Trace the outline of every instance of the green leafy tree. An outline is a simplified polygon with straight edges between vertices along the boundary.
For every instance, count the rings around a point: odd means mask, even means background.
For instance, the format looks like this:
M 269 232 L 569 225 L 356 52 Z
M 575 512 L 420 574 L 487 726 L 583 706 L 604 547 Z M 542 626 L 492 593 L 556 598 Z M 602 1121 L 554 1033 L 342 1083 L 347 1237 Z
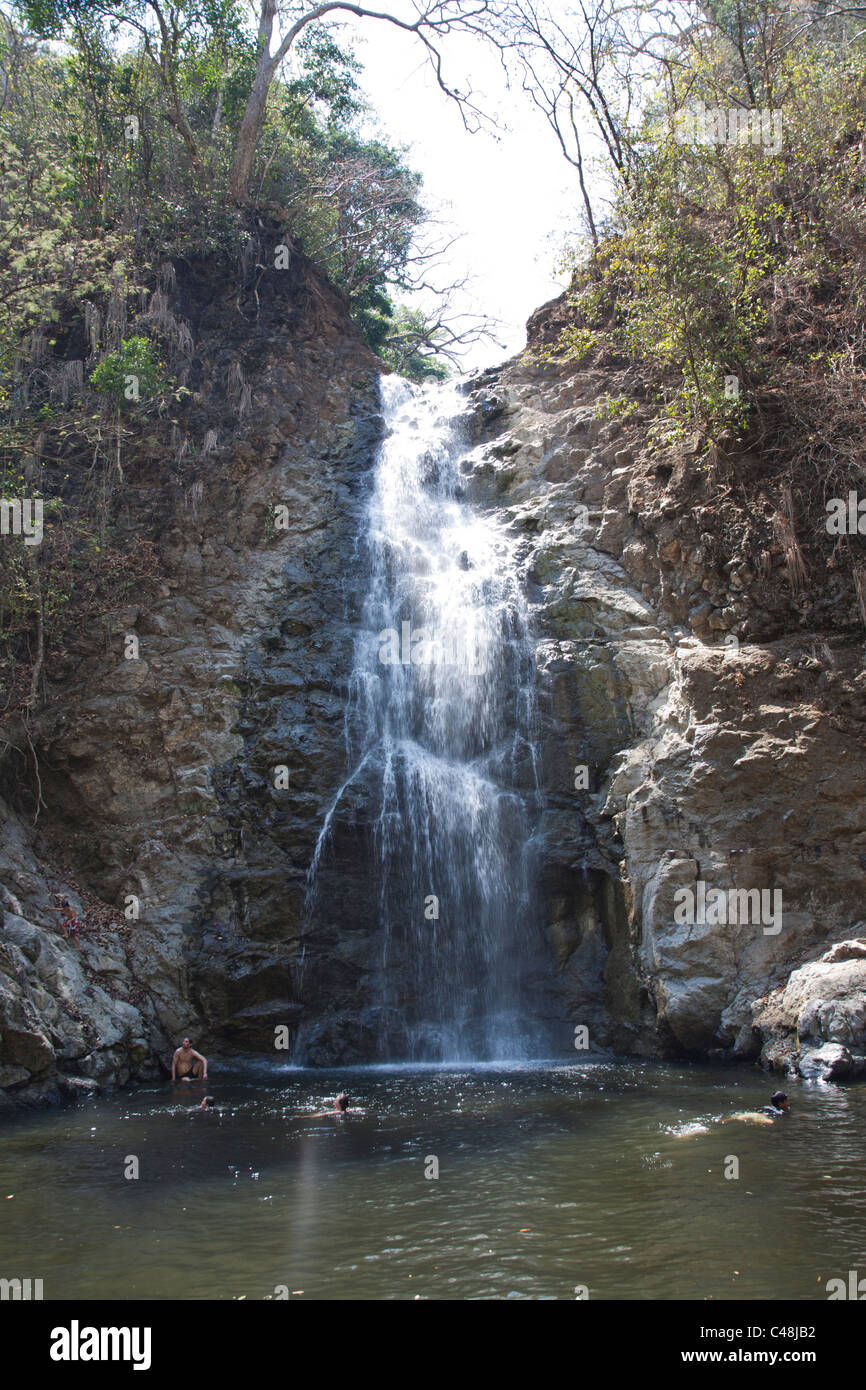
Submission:
M 119 348 L 107 354 L 90 375 L 90 382 L 97 391 L 109 398 L 118 409 L 128 408 L 142 400 L 148 400 L 165 386 L 164 364 L 158 360 L 154 346 L 146 337 L 135 335 L 124 341 Z

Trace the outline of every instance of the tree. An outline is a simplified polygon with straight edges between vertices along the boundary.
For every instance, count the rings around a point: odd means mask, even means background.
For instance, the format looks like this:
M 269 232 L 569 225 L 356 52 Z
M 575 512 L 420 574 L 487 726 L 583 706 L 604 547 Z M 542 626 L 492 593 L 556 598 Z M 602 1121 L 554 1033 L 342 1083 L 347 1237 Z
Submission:
M 289 3 L 285 13 L 292 22 L 275 50 L 271 51 L 279 9 L 278 0 L 261 0 L 256 46 L 257 54 L 255 75 L 238 135 L 229 184 L 229 196 L 237 203 L 244 203 L 248 196 L 253 163 L 264 124 L 268 93 L 281 65 L 304 30 L 337 12 L 386 22 L 416 37 L 423 46 L 435 77 L 444 94 L 457 103 L 466 120 L 480 114 L 469 93 L 462 93 L 448 83 L 444 76 L 440 40 L 453 33 L 470 34 L 501 44 L 505 41 L 499 26 L 501 13 L 495 0 L 437 0 L 416 11 L 416 19 L 409 21 L 389 12 L 380 12 L 340 0 L 329 0 L 322 4 Z
M 329 211 L 328 229 L 319 239 L 315 254 L 335 282 L 354 300 L 369 289 L 384 287 L 388 281 L 401 286 L 416 230 L 426 216 L 419 199 L 421 176 L 407 167 L 401 154 L 378 141 L 364 141 L 347 132 L 339 132 L 328 141 L 327 155 L 304 190 L 304 198 L 324 202 Z
M 107 22 L 114 30 L 125 25 L 137 33 L 162 91 L 164 117 L 182 138 L 194 168 L 201 169 L 201 157 L 180 90 L 180 66 L 185 45 L 195 33 L 222 35 L 228 30 L 237 30 L 241 22 L 240 12 L 232 0 L 194 0 L 190 3 L 177 4 L 172 0 L 128 0 L 115 4 L 101 0 L 19 0 L 19 7 L 30 28 L 40 36 L 56 38 L 71 35 L 80 41 L 97 22 Z
M 589 192 L 581 120 L 586 114 L 590 130 L 600 143 L 616 179 L 627 183 L 633 174 L 639 156 L 634 137 L 635 118 L 640 102 L 675 58 L 670 45 L 683 21 L 679 8 L 662 0 L 581 0 L 567 11 L 531 0 L 514 0 L 508 25 L 523 87 L 552 129 L 564 156 L 576 171 L 593 249 L 598 249 L 599 231 Z
M 242 53 L 247 28 L 236 0 L 17 0 L 31 30 L 43 37 L 79 36 L 94 20 L 103 20 L 116 29 L 125 25 L 137 33 L 163 94 L 163 115 L 184 141 L 194 169 L 201 169 L 201 151 L 183 99 L 181 72 L 184 55 L 196 40 L 210 46 L 223 62 L 221 81 L 225 83 L 229 58 L 241 55 L 250 80 L 235 142 L 227 190 L 232 201 L 240 205 L 247 203 L 255 158 L 265 124 L 268 98 L 281 67 L 304 33 L 332 16 L 345 15 L 388 23 L 419 41 L 442 92 L 457 104 L 468 127 L 483 118 L 470 93 L 461 91 L 445 80 L 441 42 L 453 34 L 472 35 L 503 48 L 507 45 L 507 0 L 412 0 L 416 10 L 412 19 L 339 0 L 314 5 L 305 0 L 259 0 L 254 44 Z M 289 25 L 273 48 L 281 20 Z M 213 125 L 218 129 L 222 119 L 220 104 Z
M 485 339 L 496 341 L 488 319 L 472 315 L 452 313 L 447 296 L 432 312 L 400 304 L 395 310 L 382 340 L 380 350 L 382 358 L 400 374 L 414 381 L 447 379 L 451 367 L 459 368 L 463 352 L 469 347 Z

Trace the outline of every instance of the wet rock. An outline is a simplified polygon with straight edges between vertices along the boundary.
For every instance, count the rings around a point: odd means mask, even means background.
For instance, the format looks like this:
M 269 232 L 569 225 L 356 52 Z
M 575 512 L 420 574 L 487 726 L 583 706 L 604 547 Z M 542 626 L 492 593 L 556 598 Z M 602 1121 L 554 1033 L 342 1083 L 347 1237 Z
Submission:
M 805 1080 L 836 1081 L 849 1079 L 854 1073 L 855 1069 L 851 1053 L 843 1045 L 826 1043 L 819 1048 L 806 1048 L 801 1051 L 798 1068 L 800 1074 Z
M 804 965 L 792 972 L 786 983 L 754 1006 L 753 1023 L 763 1040 L 764 1055 L 768 1057 L 786 1049 L 791 1069 L 806 1077 L 833 1080 L 857 1074 L 860 1064 L 854 1060 L 866 1051 L 866 939 L 856 938 L 836 943 L 817 960 Z

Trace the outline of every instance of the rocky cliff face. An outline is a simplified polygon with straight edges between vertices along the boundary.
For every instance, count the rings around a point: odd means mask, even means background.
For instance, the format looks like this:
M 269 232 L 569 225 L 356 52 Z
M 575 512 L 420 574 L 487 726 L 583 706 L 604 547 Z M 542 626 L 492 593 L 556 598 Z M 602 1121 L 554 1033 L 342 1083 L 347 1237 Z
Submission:
M 252 292 L 199 266 L 179 280 L 173 310 L 188 323 L 195 341 L 190 406 L 181 423 L 197 451 L 164 452 L 128 468 L 123 524 L 130 536 L 146 535 L 158 545 L 163 577 L 157 595 L 105 614 L 103 631 L 81 639 L 78 666 L 63 685 L 53 689 L 29 731 L 13 726 L 3 773 L 7 798 L 0 881 L 6 886 L 0 956 L 0 1084 L 12 1097 L 57 1095 L 57 1089 L 159 1074 L 178 1036 L 190 1031 L 201 1045 L 274 1054 L 274 1026 L 289 1024 L 304 881 L 322 813 L 342 774 L 341 742 L 347 567 L 378 428 L 378 364 L 349 320 L 346 302 L 298 255 L 289 271 L 263 273 Z M 83 911 L 80 953 L 60 937 L 54 893 L 67 893 Z M 34 766 L 38 767 L 41 805 L 34 825 Z M 137 659 L 126 659 L 130 637 L 137 640 Z
M 28 732 L 11 726 L 3 774 L 5 836 L 0 861 L 0 1097 L 34 1099 L 157 1074 L 185 1031 L 202 1047 L 274 1057 L 275 1029 L 315 1023 L 312 1062 L 369 1060 L 363 1010 L 365 905 L 357 899 L 366 841 L 363 785 L 344 803 L 332 839 L 343 908 L 305 927 L 305 880 L 322 820 L 345 776 L 343 719 L 361 586 L 355 544 L 380 427 L 376 364 L 350 325 L 342 300 L 298 257 L 289 276 L 265 275 L 254 304 L 231 283 L 216 288 L 201 267 L 180 278 L 176 307 L 195 335 L 194 398 L 183 425 L 210 442 L 193 466 L 159 456 L 131 471 L 123 525 L 158 542 L 163 576 L 159 593 L 106 615 L 103 632 L 82 640 L 79 666 L 50 696 Z M 626 372 L 512 364 L 468 383 L 476 437 L 463 465 L 467 495 L 516 533 L 535 635 L 541 714 L 540 908 L 562 986 L 564 1031 L 585 1023 L 592 1045 L 656 1055 L 734 1054 L 813 1075 L 850 1076 L 865 1066 L 866 983 L 859 886 L 865 864 L 862 642 L 853 613 L 818 627 L 832 596 L 823 588 L 803 603 L 786 590 L 781 555 L 744 555 L 732 527 L 715 526 L 720 476 L 684 450 L 662 454 L 649 444 L 639 387 Z M 716 889 L 748 892 L 750 921 L 680 920 L 688 891 L 702 902 Z M 80 954 L 58 935 L 55 893 L 84 909 Z M 605 419 L 598 405 L 608 395 L 634 398 L 628 425 Z M 43 801 L 34 825 L 34 757 Z M 138 659 L 125 659 L 129 636 L 138 638 Z
M 538 635 L 537 662 L 545 712 L 544 757 L 548 803 L 542 851 L 546 922 L 574 1015 L 602 1045 L 662 1055 L 737 1055 L 810 1075 L 849 1075 L 865 1067 L 861 947 L 846 940 L 865 928 L 860 887 L 866 856 L 863 644 L 856 611 L 836 613 L 830 636 L 810 626 L 835 600 L 822 580 L 801 600 L 786 585 L 782 548 L 752 557 L 713 533 L 719 478 L 690 454 L 651 447 L 638 386 L 628 372 L 514 365 L 474 383 L 483 439 L 466 463 L 467 486 L 482 505 L 495 505 L 524 536 L 524 567 Z M 608 421 L 600 405 L 609 397 L 630 400 L 629 425 Z

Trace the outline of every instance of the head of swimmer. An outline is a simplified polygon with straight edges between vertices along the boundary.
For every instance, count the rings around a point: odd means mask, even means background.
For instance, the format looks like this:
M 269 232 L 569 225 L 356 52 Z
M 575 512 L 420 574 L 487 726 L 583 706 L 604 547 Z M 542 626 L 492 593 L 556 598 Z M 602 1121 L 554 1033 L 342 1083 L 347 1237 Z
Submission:
M 340 1093 L 336 1098 L 335 1105 L 341 1112 L 345 1112 L 349 1105 L 349 1096 L 345 1093 Z
M 771 1098 L 771 1105 L 780 1110 L 784 1111 L 789 1108 L 787 1093 L 776 1091 Z

